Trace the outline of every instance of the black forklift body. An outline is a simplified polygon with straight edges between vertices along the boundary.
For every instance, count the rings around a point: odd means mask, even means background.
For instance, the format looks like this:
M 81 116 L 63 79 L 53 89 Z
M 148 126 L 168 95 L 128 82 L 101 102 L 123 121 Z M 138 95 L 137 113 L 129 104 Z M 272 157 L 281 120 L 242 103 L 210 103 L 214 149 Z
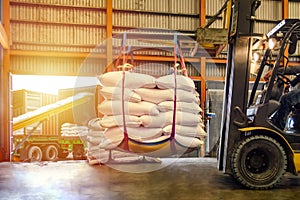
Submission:
M 247 106 L 249 84 L 249 80 L 251 56 L 252 40 L 254 36 L 253 31 L 254 25 L 255 13 L 260 1 L 250 0 L 241 0 L 237 1 L 232 1 L 232 13 L 229 39 L 225 82 L 223 107 L 221 127 L 219 151 L 218 168 L 226 173 L 231 173 L 230 166 L 230 160 L 227 159 L 232 153 L 233 148 L 238 141 L 240 141 L 240 132 L 237 127 L 233 122 L 235 118 L 239 117 L 239 112 L 233 112 L 236 107 L 239 107 L 243 113 L 245 113 Z
M 231 175 L 243 185 L 252 189 L 269 189 L 274 187 L 281 179 L 286 171 L 295 174 L 300 171 L 300 135 L 295 124 L 299 123 L 300 115 L 296 108 L 289 118 L 290 126 L 290 132 L 279 129 L 271 120 L 272 116 L 280 106 L 279 100 L 283 92 L 285 81 L 285 74 L 279 73 L 285 68 L 288 61 L 286 54 L 286 48 L 291 53 L 295 52 L 295 42 L 300 39 L 300 19 L 287 19 L 278 23 L 278 25 L 267 34 L 268 39 L 276 35 L 280 32 L 282 36 L 281 43 L 275 62 L 267 62 L 271 54 L 271 49 L 266 50 L 259 69 L 250 95 L 248 100 L 249 82 L 252 50 L 251 46 L 254 40 L 253 27 L 253 22 L 251 18 L 245 16 L 252 16 L 255 1 L 249 1 L 245 2 L 241 0 L 237 5 L 238 12 L 236 16 L 236 33 L 230 39 L 227 62 L 222 121 L 222 126 L 220 135 L 220 139 L 218 163 L 219 170 Z M 264 95 L 260 101 L 256 101 L 256 96 L 265 66 L 272 68 L 272 72 L 266 89 Z

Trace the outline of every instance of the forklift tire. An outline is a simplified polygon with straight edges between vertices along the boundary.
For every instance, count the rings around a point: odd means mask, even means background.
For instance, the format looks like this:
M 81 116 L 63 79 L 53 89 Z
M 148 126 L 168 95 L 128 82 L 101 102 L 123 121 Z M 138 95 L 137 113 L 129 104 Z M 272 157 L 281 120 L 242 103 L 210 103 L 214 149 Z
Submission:
M 243 140 L 237 145 L 232 154 L 231 161 L 231 168 L 234 178 L 240 183 L 248 188 L 253 189 L 270 189 L 280 182 L 282 178 L 286 171 L 287 165 L 287 157 L 283 147 L 277 141 L 270 137 L 263 135 L 255 135 L 250 137 Z
M 58 150 L 56 146 L 54 145 L 49 145 L 48 147 L 47 145 L 43 153 L 43 160 L 48 161 L 56 161 L 58 157 Z
M 27 156 L 28 154 L 28 158 L 31 162 L 38 161 L 38 162 L 42 160 L 42 151 L 40 147 L 36 146 L 31 146 L 28 151 Z

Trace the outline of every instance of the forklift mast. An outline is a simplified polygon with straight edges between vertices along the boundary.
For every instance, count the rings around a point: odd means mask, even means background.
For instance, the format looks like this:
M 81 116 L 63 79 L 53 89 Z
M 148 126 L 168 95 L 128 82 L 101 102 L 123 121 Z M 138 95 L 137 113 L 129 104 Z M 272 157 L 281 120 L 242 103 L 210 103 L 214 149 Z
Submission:
M 253 32 L 255 17 L 255 12 L 262 2 L 259 0 L 232 0 L 231 24 L 229 34 L 228 51 L 226 69 L 223 106 L 221 126 L 219 152 L 218 167 L 220 171 L 227 173 L 231 173 L 230 166 L 230 157 L 234 146 L 240 139 L 240 135 L 238 129 L 238 127 L 233 124 L 234 119 L 237 117 L 238 113 L 233 112 L 234 108 L 238 106 L 245 114 L 247 107 L 250 69 L 252 46 L 252 37 L 257 36 Z

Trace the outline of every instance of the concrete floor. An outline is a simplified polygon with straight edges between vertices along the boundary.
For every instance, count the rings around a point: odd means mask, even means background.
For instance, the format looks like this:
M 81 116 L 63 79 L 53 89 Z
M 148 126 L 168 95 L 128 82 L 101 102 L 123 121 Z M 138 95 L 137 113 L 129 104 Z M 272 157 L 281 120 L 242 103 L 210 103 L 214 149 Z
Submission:
M 216 158 L 188 158 L 170 159 L 162 159 L 162 163 L 154 164 L 140 164 L 136 165 L 128 164 L 107 166 L 103 165 L 95 165 L 91 166 L 85 161 L 62 161 L 47 163 L 43 162 L 39 163 L 12 163 L 4 162 L 0 163 L 0 199 L 10 200 L 15 199 L 43 199 L 48 200 L 55 199 L 63 199 L 67 200 L 71 199 L 128 200 L 135 199 L 139 200 L 148 199 L 154 200 L 173 199 L 179 200 L 192 199 L 214 200 L 237 199 L 241 200 L 270 199 L 274 200 L 279 199 L 287 199 L 292 200 L 300 198 L 300 177 L 287 174 L 279 186 L 273 190 L 261 191 L 254 191 L 245 189 L 235 182 L 230 176 L 218 171 Z M 130 173 L 124 171 L 132 171 L 140 172 L 144 170 L 148 172 L 142 173 Z M 152 170 L 157 167 L 158 170 Z

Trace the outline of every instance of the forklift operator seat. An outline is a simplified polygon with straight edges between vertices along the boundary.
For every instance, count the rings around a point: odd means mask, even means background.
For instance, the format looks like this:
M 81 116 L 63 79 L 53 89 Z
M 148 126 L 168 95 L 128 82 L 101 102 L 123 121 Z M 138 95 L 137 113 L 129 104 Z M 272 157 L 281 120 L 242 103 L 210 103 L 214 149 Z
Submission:
M 284 89 L 284 84 L 282 80 L 277 80 L 272 89 L 270 99 L 274 100 L 279 101 L 281 96 L 282 96 Z

